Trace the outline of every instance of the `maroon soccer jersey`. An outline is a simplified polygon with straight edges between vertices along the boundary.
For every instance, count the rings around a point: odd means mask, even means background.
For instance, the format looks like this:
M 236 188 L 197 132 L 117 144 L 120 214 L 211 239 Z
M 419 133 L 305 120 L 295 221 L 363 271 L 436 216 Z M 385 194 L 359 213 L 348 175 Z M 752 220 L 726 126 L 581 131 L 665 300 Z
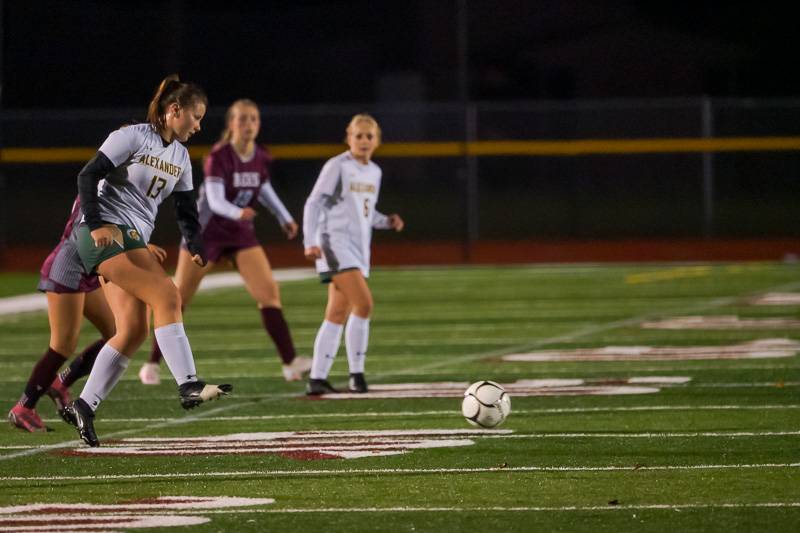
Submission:
M 272 159 L 269 153 L 263 148 L 257 145 L 252 156 L 249 160 L 243 161 L 230 144 L 226 143 L 213 149 L 205 161 L 204 168 L 205 182 L 212 182 L 223 183 L 225 191 L 225 199 L 232 204 L 240 208 L 255 207 L 262 184 L 270 179 L 269 169 Z M 233 220 L 213 213 L 210 208 L 205 194 L 201 194 L 198 207 L 201 221 L 204 226 L 209 222 L 218 223 L 233 232 L 253 226 L 251 221 Z
M 226 143 L 214 148 L 207 158 L 204 165 L 204 183 L 200 190 L 198 205 L 199 216 L 203 231 L 203 237 L 208 259 L 215 263 L 224 255 L 234 254 L 237 250 L 258 246 L 253 220 L 234 219 L 212 212 L 205 190 L 209 183 L 223 184 L 226 201 L 239 208 L 254 207 L 258 200 L 260 190 L 263 184 L 270 179 L 269 168 L 272 158 L 265 149 L 256 146 L 251 158 L 244 162 L 230 144 Z
M 71 213 L 68 219 L 61 237 L 62 240 L 67 239 L 70 235 L 76 222 L 78 221 L 82 214 L 80 210 L 80 197 L 76 197 L 73 204 Z

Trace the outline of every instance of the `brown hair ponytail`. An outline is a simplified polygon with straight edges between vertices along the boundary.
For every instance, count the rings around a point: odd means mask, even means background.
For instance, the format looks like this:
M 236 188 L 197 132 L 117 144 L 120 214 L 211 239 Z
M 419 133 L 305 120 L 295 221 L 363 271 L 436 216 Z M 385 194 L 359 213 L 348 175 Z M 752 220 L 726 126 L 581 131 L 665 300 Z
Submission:
M 203 89 L 197 85 L 190 83 L 181 83 L 177 74 L 173 74 L 164 78 L 156 90 L 148 106 L 147 120 L 157 131 L 161 131 L 166 127 L 165 118 L 167 109 L 171 104 L 175 103 L 182 108 L 191 107 L 198 103 L 202 103 L 208 107 L 208 99 Z

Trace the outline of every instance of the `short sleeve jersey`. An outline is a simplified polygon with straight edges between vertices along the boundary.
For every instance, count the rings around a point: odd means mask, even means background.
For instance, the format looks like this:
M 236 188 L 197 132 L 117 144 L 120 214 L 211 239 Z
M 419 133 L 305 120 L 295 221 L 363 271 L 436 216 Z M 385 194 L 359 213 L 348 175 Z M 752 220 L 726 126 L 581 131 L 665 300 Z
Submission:
M 99 149 L 116 167 L 98 185 L 98 200 L 102 221 L 134 227 L 146 242 L 150 240 L 159 204 L 174 191 L 188 191 L 193 189 L 191 164 L 188 150 L 177 139 L 166 145 L 161 137 L 149 123 L 124 127 L 112 132 Z
M 240 208 L 256 206 L 261 186 L 270 179 L 269 167 L 272 161 L 270 154 L 263 148 L 257 145 L 251 158 L 243 161 L 228 142 L 212 150 L 204 164 L 204 182 L 218 182 L 224 185 L 226 200 Z M 204 192 L 201 190 L 198 208 L 201 223 L 204 227 L 212 217 L 216 217 L 215 222 L 233 231 L 240 227 L 253 225 L 252 221 L 233 220 L 215 215 L 211 210 Z

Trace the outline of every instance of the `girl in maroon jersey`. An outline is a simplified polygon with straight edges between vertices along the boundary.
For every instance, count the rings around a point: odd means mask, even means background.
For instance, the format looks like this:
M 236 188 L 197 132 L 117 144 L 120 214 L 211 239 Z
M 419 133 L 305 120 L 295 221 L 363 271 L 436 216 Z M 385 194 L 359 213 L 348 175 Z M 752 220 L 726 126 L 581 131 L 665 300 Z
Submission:
M 298 226 L 281 201 L 270 184 L 269 166 L 272 156 L 255 142 L 260 130 L 260 116 L 258 107 L 252 100 L 242 99 L 231 104 L 226 114 L 226 129 L 204 163 L 204 183 L 200 191 L 198 208 L 208 262 L 203 268 L 193 263 L 187 250 L 181 247 L 175 278 L 184 307 L 189 304 L 205 274 L 224 257 L 230 259 L 242 277 L 248 291 L 257 303 L 265 330 L 273 340 L 281 359 L 284 378 L 288 381 L 300 381 L 310 368 L 311 358 L 297 356 L 288 326 L 283 315 L 278 285 L 275 281 L 267 255 L 257 239 L 253 222 L 257 212 L 254 208 L 258 202 L 264 205 L 278 220 L 287 238 L 292 239 L 298 234 Z M 158 344 L 154 342 L 149 362 L 141 368 L 139 375 L 144 384 L 157 384 L 160 355 Z

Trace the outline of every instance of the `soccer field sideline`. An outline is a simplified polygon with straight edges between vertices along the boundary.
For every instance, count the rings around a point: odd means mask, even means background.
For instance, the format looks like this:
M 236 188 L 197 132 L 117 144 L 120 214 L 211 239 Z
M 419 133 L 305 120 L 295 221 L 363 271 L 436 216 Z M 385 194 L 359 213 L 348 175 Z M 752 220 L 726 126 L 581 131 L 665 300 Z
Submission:
M 0 316 L 47 310 L 47 301 L 45 295 L 39 292 L 27 294 L 0 298 Z M 242 286 L 243 282 L 238 272 L 220 272 L 207 275 L 201 282 L 198 291 L 202 292 L 224 288 Z M 273 274 L 276 281 L 282 282 L 312 279 L 317 276 L 312 268 L 291 268 L 289 269 L 275 269 Z

